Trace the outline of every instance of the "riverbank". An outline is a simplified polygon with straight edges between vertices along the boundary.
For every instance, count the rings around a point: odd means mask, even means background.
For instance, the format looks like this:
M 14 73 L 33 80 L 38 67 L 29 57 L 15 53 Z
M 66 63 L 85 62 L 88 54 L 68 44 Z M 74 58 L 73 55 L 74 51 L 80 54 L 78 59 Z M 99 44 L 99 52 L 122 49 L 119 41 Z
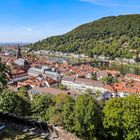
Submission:
M 78 62 L 92 61 L 96 61 L 94 60 L 99 61 L 109 61 L 109 63 L 115 63 L 117 65 L 126 65 L 131 67 L 140 68 L 140 64 L 138 63 L 131 64 L 126 62 L 121 61 L 119 62 L 115 60 L 101 59 L 95 58 L 97 59 L 89 57 L 88 56 L 84 57 L 76 57 L 69 55 L 58 55 L 50 54 L 52 55 L 47 55 L 46 58 L 49 58 L 47 57 L 52 58 L 57 58 L 66 59 L 70 59 L 74 60 Z
M 123 62 L 119 63 L 116 61 L 109 61 L 110 63 L 118 65 L 125 65 L 130 67 L 139 68 L 140 68 L 140 64 L 139 63 L 131 64 L 125 63 Z
M 97 68 L 104 69 L 115 70 L 120 71 L 124 76 L 127 73 L 131 73 L 133 74 L 140 75 L 140 65 L 138 63 L 134 64 L 129 64 L 125 62 L 112 60 L 102 59 L 89 58 L 89 57 L 78 58 L 70 56 L 62 55 L 54 55 L 56 54 L 48 55 L 40 55 L 36 54 L 36 56 L 42 58 L 43 60 L 46 59 L 53 61 L 56 61 L 60 63 L 63 63 L 63 61 L 66 61 L 70 63 L 70 64 L 82 62 L 89 61 L 108 61 L 110 62 L 109 66 L 102 66 L 94 65 L 94 67 L 99 67 Z
M 123 62 L 119 62 L 110 60 L 103 60 L 105 61 L 109 61 L 110 63 L 108 67 L 107 66 L 103 66 L 102 68 L 102 66 L 94 65 L 94 67 L 97 67 L 101 69 L 107 69 L 120 71 L 124 76 L 126 73 L 131 73 L 133 74 L 140 75 L 140 66 L 137 64 L 127 64 Z M 55 60 L 61 63 L 62 62 L 65 60 L 71 63 L 72 64 L 77 62 L 80 63 L 78 62 L 93 61 L 99 61 L 99 59 L 95 59 L 91 58 L 90 59 L 86 58 L 83 59 L 79 58 L 72 58 L 68 57 L 70 58 L 64 57 L 66 58 L 62 57 L 58 57 L 55 56 L 51 57 L 51 60 Z M 47 57 L 50 58 L 50 57 L 51 56 Z

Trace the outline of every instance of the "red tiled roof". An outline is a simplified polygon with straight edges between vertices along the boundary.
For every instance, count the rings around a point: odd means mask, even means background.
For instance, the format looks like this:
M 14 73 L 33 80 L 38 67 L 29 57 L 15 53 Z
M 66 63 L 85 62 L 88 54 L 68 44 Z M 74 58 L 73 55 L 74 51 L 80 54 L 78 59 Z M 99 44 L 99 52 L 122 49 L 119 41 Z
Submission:
M 112 70 L 105 70 L 106 72 L 112 75 L 116 75 L 120 74 L 120 71 Z
M 90 85 L 95 86 L 103 87 L 104 83 L 103 85 L 103 82 L 93 80 L 81 78 L 76 78 L 74 82 L 80 84 Z
M 49 77 L 47 80 L 48 84 L 51 85 L 57 83 L 57 81 Z
M 137 93 L 137 89 L 132 87 L 124 87 L 124 89 L 120 90 L 126 93 Z
M 118 90 L 122 90 L 124 87 L 123 83 L 115 83 L 114 86 L 115 89 Z
M 109 85 L 105 84 L 104 88 L 108 91 L 111 92 L 115 92 L 115 91 L 111 85 Z
M 140 80 L 140 76 L 139 75 L 131 74 L 130 75 L 129 73 L 125 75 L 126 78 L 130 78 L 136 80 Z
M 76 77 L 74 76 L 64 76 L 62 79 L 62 80 L 67 81 L 74 82 L 74 81 Z

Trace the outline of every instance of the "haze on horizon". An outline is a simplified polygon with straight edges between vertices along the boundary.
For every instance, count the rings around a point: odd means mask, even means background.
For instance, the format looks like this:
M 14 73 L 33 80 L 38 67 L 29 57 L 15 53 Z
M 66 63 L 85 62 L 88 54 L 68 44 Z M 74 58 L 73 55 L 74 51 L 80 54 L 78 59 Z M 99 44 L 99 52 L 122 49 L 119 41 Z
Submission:
M 65 33 L 71 30 L 77 26 L 84 23 L 90 22 L 92 21 L 106 16 L 130 14 L 140 14 L 140 1 L 138 0 L 82 0 L 11 0 L 3 0 L 5 1 L 0 1 L 1 8 L 0 9 L 0 42 L 35 42 L 42 39 L 53 35 L 57 35 Z

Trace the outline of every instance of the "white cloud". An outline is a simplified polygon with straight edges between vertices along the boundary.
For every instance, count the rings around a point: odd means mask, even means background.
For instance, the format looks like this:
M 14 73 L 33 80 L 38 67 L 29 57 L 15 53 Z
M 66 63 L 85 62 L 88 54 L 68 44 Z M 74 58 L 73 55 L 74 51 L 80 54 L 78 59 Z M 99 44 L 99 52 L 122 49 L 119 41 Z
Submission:
M 79 0 L 79 1 L 92 3 L 93 4 L 102 6 L 115 7 L 119 7 L 120 5 L 116 2 L 112 0 Z
M 129 0 L 127 0 L 129 1 L 125 0 L 121 2 L 118 0 L 80 0 L 78 1 L 85 2 L 86 2 L 96 5 L 110 7 L 116 7 L 127 8 L 131 8 L 135 9 L 138 8 L 136 9 L 140 8 L 140 1 L 137 2 Z
M 29 27 L 25 30 L 30 31 L 31 31 L 33 30 Z
M 72 25 L 66 24 L 62 21 L 56 21 L 54 22 L 50 22 L 38 24 L 37 26 L 33 25 L 30 27 L 24 25 L 24 26 L 15 27 L 15 26 L 6 27 L 0 26 L 0 42 L 35 42 L 39 40 L 41 40 L 50 36 L 63 34 L 69 31 L 78 25 Z

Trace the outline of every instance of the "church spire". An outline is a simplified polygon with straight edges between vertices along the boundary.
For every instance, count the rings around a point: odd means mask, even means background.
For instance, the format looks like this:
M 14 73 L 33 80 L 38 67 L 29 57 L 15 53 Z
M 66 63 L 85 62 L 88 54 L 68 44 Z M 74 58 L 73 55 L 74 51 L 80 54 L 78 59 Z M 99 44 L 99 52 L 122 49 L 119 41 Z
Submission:
M 18 43 L 17 50 L 17 59 L 20 58 L 22 58 L 21 49 Z

